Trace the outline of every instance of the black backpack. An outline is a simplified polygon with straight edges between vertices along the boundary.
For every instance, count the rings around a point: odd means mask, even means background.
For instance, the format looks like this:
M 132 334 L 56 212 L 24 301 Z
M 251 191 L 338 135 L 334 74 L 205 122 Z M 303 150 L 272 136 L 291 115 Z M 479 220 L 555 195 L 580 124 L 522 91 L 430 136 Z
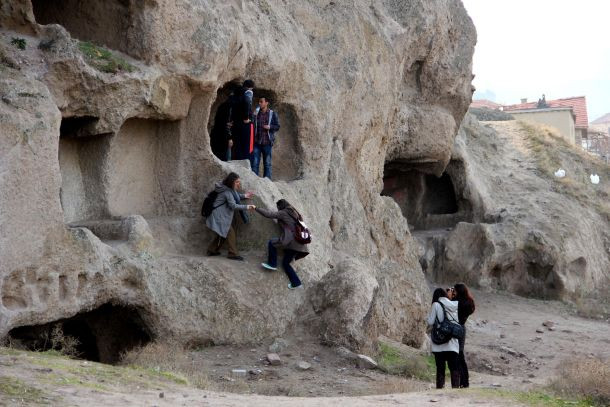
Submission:
M 225 201 L 219 205 L 215 207 L 214 203 L 218 196 L 218 192 L 215 191 L 217 190 L 211 190 L 206 197 L 203 202 L 201 213 L 202 217 L 208 217 L 212 214 L 213 210 L 223 205 L 224 205 Z
M 431 336 L 431 341 L 435 344 L 440 345 L 449 342 L 449 340 L 453 338 L 460 339 L 464 337 L 464 328 L 459 324 L 454 321 L 453 322 L 449 320 L 445 309 L 442 303 L 439 300 L 438 304 L 442 307 L 444 314 L 444 318 L 442 322 L 439 322 L 437 318 L 432 329 Z

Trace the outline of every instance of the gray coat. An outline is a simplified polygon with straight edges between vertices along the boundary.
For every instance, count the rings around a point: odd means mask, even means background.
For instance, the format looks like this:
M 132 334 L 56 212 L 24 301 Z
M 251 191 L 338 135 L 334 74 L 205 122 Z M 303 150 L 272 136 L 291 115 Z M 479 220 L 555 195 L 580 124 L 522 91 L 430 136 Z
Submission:
M 280 237 L 274 239 L 274 246 L 292 250 L 297 252 L 295 259 L 299 259 L 308 255 L 309 251 L 306 245 L 297 242 L 294 238 L 294 232 L 296 221 L 294 217 L 290 215 L 288 209 L 284 209 L 279 211 L 272 211 L 257 207 L 255 211 L 268 218 L 277 219 L 278 223 L 282 230 Z
M 213 204 L 215 208 L 207 219 L 206 222 L 207 227 L 222 237 L 226 238 L 232 223 L 235 210 L 240 210 L 242 211 L 247 210 L 247 205 L 243 205 L 236 202 L 232 189 L 221 183 L 215 183 L 215 191 L 219 194 Z M 239 194 L 238 195 L 240 199 L 245 199 L 245 195 Z

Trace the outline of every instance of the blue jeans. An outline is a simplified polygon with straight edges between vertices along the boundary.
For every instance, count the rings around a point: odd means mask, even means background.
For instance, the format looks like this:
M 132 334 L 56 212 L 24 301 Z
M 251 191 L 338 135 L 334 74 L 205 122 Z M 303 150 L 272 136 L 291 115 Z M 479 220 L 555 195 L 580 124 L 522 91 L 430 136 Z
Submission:
M 294 258 L 297 252 L 293 250 L 288 249 L 284 249 L 284 256 L 282 260 L 282 266 L 284 270 L 289 279 L 292 286 L 297 287 L 301 285 L 301 281 L 295 271 L 290 264 Z M 272 244 L 278 240 L 273 239 L 268 242 L 268 264 L 273 267 L 277 267 L 277 248 Z
M 263 158 L 264 174 L 263 176 L 271 179 L 272 172 L 271 168 L 272 154 L 272 145 L 268 144 L 266 145 L 254 144 L 253 151 L 251 157 L 251 168 L 253 172 L 257 175 L 259 175 L 259 170 L 260 160 L 261 154 Z

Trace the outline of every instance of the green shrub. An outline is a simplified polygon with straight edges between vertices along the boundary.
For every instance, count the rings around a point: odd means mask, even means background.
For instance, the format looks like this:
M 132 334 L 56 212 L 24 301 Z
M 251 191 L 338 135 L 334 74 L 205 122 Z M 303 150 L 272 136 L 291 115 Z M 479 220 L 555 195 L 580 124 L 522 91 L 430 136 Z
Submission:
M 132 72 L 135 68 L 123 59 L 115 55 L 110 51 L 102 47 L 100 47 L 90 42 L 79 42 L 79 49 L 85 56 L 89 64 L 101 71 L 107 73 L 116 73 L 121 71 Z
M 26 44 L 27 44 L 25 39 L 21 38 L 12 37 L 11 44 L 17 47 L 17 48 L 21 50 L 25 50 L 26 48 Z

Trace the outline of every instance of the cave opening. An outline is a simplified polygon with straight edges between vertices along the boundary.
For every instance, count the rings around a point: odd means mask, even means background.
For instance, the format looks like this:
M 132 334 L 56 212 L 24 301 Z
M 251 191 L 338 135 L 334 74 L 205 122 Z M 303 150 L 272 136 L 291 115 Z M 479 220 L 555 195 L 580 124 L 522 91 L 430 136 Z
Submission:
M 155 2 L 128 0 L 84 1 L 80 0 L 32 0 L 32 6 L 36 22 L 41 25 L 54 24 L 62 25 L 73 37 L 83 41 L 87 41 L 126 53 L 137 58 L 145 57 L 147 51 L 145 42 L 141 34 L 145 29 L 146 20 L 143 16 L 145 7 L 152 6 Z
M 412 230 L 427 230 L 454 227 L 459 221 L 469 221 L 472 217 L 470 204 L 463 196 L 463 190 L 460 173 L 460 168 L 463 172 L 463 165 L 456 161 L 451 161 L 446 170 L 440 177 L 424 172 L 415 164 L 400 162 L 390 162 L 385 164 L 383 181 L 384 185 L 381 195 L 392 197 L 398 204 L 409 225 Z
M 280 126 L 280 130 L 276 134 L 272 152 L 272 180 L 290 181 L 299 178 L 302 172 L 301 163 L 298 158 L 302 155 L 299 140 L 299 117 L 293 105 L 285 102 L 274 90 L 254 88 L 253 112 L 258 104 L 260 98 L 265 98 L 269 103 L 269 108 L 277 114 Z M 227 161 L 227 142 L 226 123 L 229 122 L 230 112 L 232 110 L 230 96 L 232 92 L 238 92 L 240 88 L 240 83 L 236 81 L 230 81 L 218 89 L 216 98 L 211 108 L 209 117 L 208 130 L 210 137 L 210 144 L 214 155 L 222 161 Z M 259 175 L 263 176 L 263 160 L 260 159 Z M 238 137 L 233 130 L 232 137 Z
M 132 118 L 125 121 L 117 133 L 95 134 L 96 117 L 82 116 L 61 119 L 58 156 L 62 181 L 60 192 L 60 199 L 64 215 L 64 221 L 72 227 L 86 227 L 105 242 L 126 240 L 120 218 L 134 214 L 152 217 L 178 213 L 180 206 L 180 122 L 174 121 Z
M 68 223 L 79 220 L 100 218 L 104 216 L 105 199 L 104 195 L 102 173 L 111 138 L 111 134 L 95 134 L 94 127 L 99 119 L 89 116 L 81 117 L 69 117 L 63 118 L 60 127 L 58 155 L 61 177 L 60 200 L 64 215 L 64 221 Z
M 134 348 L 145 345 L 152 340 L 152 333 L 143 320 L 140 310 L 134 307 L 107 303 L 94 310 L 77 314 L 73 317 L 59 320 L 44 324 L 18 327 L 11 330 L 8 335 L 9 340 L 14 346 L 33 351 L 43 351 L 56 350 L 68 355 L 92 361 L 110 364 L 119 363 L 122 354 Z

